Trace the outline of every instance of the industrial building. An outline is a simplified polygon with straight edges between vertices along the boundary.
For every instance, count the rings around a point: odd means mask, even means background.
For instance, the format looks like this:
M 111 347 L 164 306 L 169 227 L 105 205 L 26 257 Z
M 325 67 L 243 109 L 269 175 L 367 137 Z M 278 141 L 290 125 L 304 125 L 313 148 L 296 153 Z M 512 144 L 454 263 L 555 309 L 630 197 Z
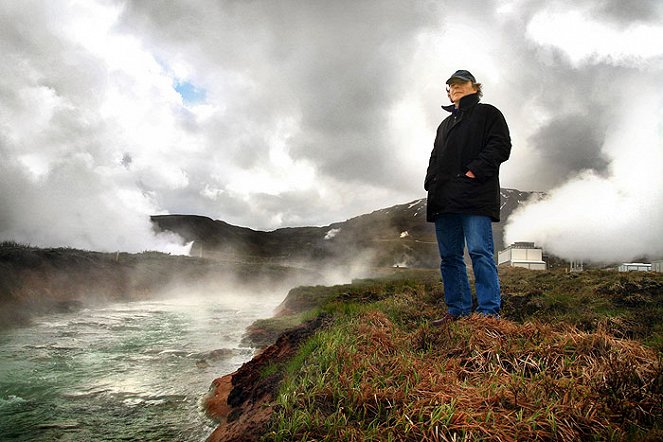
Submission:
M 662 273 L 663 273 L 663 260 L 653 260 L 651 263 L 651 271 Z
M 619 272 L 642 271 L 651 271 L 652 269 L 652 264 L 644 263 L 624 263 L 620 265 L 619 264 L 618 270 Z
M 537 248 L 533 242 L 516 242 L 498 253 L 498 266 L 506 266 L 521 267 L 533 270 L 547 270 L 547 265 L 545 261 L 543 261 L 543 252 L 542 248 L 538 247 Z

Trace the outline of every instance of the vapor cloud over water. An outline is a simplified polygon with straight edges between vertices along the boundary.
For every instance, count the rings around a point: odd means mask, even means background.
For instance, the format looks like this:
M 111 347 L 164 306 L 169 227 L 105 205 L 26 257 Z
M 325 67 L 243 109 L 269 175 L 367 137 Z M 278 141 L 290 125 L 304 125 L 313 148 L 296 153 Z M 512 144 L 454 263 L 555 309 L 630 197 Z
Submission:
M 0 239 L 107 250 L 157 249 L 186 252 L 186 245 L 174 238 L 153 235 L 148 215 L 164 213 L 199 214 L 258 229 L 298 225 L 323 225 L 423 196 L 422 182 L 436 127 L 444 115 L 438 105 L 445 104 L 444 81 L 457 68 L 470 69 L 484 85 L 484 101 L 497 105 L 507 116 L 514 143 L 512 158 L 503 168 L 503 187 L 547 191 L 549 196 L 516 215 L 507 230 L 507 240 L 533 240 L 562 255 L 626 259 L 630 253 L 663 254 L 655 239 L 663 234 L 661 136 L 663 37 L 661 2 L 531 0 L 477 1 L 198 1 L 176 2 L 120 1 L 53 2 L 30 0 L 0 4 L 0 45 L 4 59 L 0 67 Z

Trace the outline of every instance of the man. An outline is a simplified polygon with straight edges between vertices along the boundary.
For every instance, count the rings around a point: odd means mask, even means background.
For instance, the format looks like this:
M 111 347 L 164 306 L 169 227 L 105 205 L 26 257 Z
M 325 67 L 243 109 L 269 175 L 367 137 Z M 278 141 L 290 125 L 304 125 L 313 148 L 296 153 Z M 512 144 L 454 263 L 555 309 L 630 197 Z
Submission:
M 427 209 L 427 221 L 435 223 L 436 234 L 441 260 L 440 267 L 448 312 L 444 317 L 433 322 L 434 325 L 442 325 L 472 313 L 472 298 L 464 258 L 465 241 L 472 262 L 478 306 L 476 312 L 485 315 L 498 317 L 501 303 L 500 287 L 495 261 L 491 222 L 498 222 L 500 215 L 500 195 L 499 172 L 500 164 L 509 158 L 511 147 L 508 126 L 502 113 L 492 105 L 479 103 L 482 92 L 481 85 L 468 70 L 457 70 L 447 81 L 447 94 L 453 104 L 442 108 L 452 114 L 444 119 L 438 128 L 425 180 L 424 187 L 428 192 Z

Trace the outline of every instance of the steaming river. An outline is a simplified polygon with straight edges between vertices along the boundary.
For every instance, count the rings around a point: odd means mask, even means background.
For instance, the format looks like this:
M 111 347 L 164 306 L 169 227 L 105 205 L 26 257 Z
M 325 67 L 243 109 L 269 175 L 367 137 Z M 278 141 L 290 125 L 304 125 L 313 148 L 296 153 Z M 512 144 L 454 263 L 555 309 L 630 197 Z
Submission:
M 215 377 L 231 372 L 252 357 L 253 349 L 242 347 L 240 341 L 246 327 L 258 318 L 271 316 L 273 310 L 283 297 L 245 297 L 198 298 L 123 303 L 72 313 L 55 314 L 39 318 L 29 327 L 0 332 L 0 440 L 33 441 L 103 441 L 127 440 L 200 441 L 205 439 L 214 428 L 214 423 L 204 416 L 199 403 Z

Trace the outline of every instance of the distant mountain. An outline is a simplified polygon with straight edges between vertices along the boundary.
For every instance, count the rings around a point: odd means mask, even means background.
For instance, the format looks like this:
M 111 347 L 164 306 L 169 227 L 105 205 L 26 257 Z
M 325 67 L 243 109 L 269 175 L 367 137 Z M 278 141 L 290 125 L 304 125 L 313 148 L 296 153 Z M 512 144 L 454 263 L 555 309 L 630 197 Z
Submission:
M 302 267 L 317 267 L 321 265 L 362 264 L 369 266 L 438 267 L 439 261 L 433 224 L 426 222 L 426 199 L 422 199 L 376 211 L 322 227 L 289 227 L 267 232 L 232 225 L 222 221 L 194 215 L 161 215 L 151 217 L 156 230 L 175 232 L 188 241 L 194 241 L 191 254 L 234 262 L 265 262 Z M 493 225 L 496 250 L 503 249 L 503 227 L 513 211 L 530 198 L 541 198 L 542 192 L 523 192 L 512 189 L 501 189 L 502 203 L 502 221 Z

